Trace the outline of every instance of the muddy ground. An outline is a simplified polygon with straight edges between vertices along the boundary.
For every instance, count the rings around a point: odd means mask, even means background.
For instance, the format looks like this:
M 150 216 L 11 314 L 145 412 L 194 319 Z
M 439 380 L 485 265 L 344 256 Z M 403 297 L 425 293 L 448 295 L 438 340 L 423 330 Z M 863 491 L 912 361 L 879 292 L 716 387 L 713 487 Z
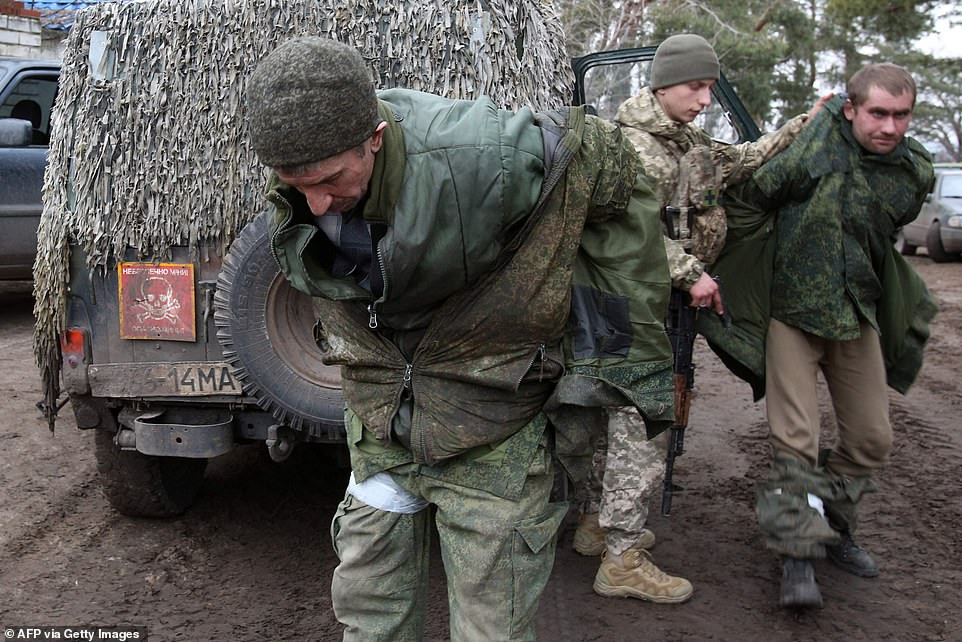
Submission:
M 110 508 L 98 488 L 91 433 L 76 430 L 70 410 L 64 411 L 53 435 L 35 406 L 42 394 L 31 350 L 32 304 L 29 286 L 0 285 L 0 501 L 0 625 L 147 625 L 151 640 L 335 640 L 341 636 L 330 607 L 329 582 L 335 562 L 327 529 L 345 482 L 343 474 L 330 471 L 325 453 L 303 448 L 282 465 L 271 463 L 263 447 L 243 447 L 210 463 L 204 489 L 192 509 L 177 519 L 148 520 L 123 517 Z M 664 569 L 690 578 L 696 590 L 687 604 L 669 606 L 595 596 L 590 586 L 598 561 L 572 553 L 573 514 L 561 533 L 555 571 L 541 604 L 537 623 L 541 640 L 962 640 L 962 399 L 960 395 L 962 295 L 962 263 L 936 264 L 921 256 L 911 260 L 939 299 L 941 307 L 920 379 L 907 396 L 890 395 L 896 442 L 889 466 L 878 477 L 879 492 L 865 500 L 860 539 L 880 560 L 882 575 L 869 581 L 848 575 L 823 562 L 816 567 L 826 606 L 815 612 L 795 614 L 778 609 L 779 563 L 764 547 L 753 517 L 753 485 L 766 471 L 768 452 L 763 406 L 751 403 L 749 387 L 728 375 L 703 345 L 699 345 L 696 398 L 684 455 L 676 464 L 676 477 L 688 490 L 675 498 L 673 515 L 663 519 L 655 506 L 650 522 L 659 539 L 654 558 Z M 440 563 L 435 555 L 433 602 L 427 639 L 445 640 L 447 614 Z

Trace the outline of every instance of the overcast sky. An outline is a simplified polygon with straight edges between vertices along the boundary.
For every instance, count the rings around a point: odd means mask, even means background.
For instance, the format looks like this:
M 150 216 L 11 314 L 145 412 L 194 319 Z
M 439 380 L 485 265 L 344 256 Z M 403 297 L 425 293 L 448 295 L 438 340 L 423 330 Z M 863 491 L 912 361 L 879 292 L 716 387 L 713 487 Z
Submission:
M 919 45 L 924 52 L 939 57 L 957 57 L 962 58 L 962 25 L 949 25 L 947 19 L 938 16 L 935 21 L 939 28 L 936 33 L 920 40 Z

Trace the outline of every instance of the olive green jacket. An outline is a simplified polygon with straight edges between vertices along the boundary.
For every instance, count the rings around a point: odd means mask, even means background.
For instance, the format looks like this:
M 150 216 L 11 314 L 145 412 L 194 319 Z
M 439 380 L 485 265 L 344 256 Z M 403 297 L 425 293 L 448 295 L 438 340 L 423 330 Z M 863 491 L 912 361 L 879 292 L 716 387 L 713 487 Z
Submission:
M 575 109 L 547 115 L 500 110 L 488 101 L 453 101 L 405 89 L 380 92 L 382 118 L 388 123 L 363 212 L 364 219 L 383 230 L 375 251 L 385 286 L 377 299 L 350 278 L 333 279 L 324 264 L 331 245 L 317 229 L 301 194 L 273 178 L 268 193 L 276 209 L 272 248 L 281 268 L 294 287 L 313 296 L 324 335 L 325 362 L 342 366 L 343 390 L 349 410 L 349 437 L 356 478 L 412 461 L 436 466 L 468 454 L 490 460 L 491 448 L 524 459 L 544 429 L 543 411 L 552 410 L 561 450 L 585 450 L 583 417 L 566 409 L 635 403 L 657 431 L 671 418 L 670 350 L 662 328 L 669 286 L 655 200 L 638 168 L 637 156 L 615 127 Z M 409 450 L 392 441 L 391 426 L 406 395 L 414 395 Z M 494 474 L 483 486 L 508 495 Z M 571 314 L 573 300 L 582 301 L 583 321 Z M 529 444 L 521 454 L 512 439 Z M 559 379 L 572 382 L 557 391 Z M 477 469 L 463 475 L 477 479 Z
M 847 340 L 859 337 L 859 319 L 864 319 L 879 331 L 890 386 L 904 393 L 916 377 L 922 361 L 922 349 L 929 334 L 928 325 L 936 311 L 935 301 L 921 279 L 894 248 L 893 241 L 897 229 L 915 217 L 934 179 L 929 154 L 915 141 L 907 137 L 893 152 L 885 156 L 871 155 L 858 145 L 842 112 L 842 99 L 831 100 L 791 146 L 757 171 L 750 181 L 725 193 L 729 230 L 728 241 L 713 270 L 721 279 L 725 303 L 733 322 L 730 329 L 711 317 L 699 318 L 699 329 L 729 367 L 752 384 L 756 399 L 764 395 L 764 344 L 770 317 L 826 339 Z

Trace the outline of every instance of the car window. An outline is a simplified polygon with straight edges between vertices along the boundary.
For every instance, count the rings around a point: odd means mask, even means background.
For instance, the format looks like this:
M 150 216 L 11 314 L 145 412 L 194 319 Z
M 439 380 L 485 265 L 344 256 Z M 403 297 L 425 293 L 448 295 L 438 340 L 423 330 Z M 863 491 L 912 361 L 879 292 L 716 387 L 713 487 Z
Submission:
M 0 118 L 14 117 L 32 121 L 35 132 L 34 143 L 45 144 L 50 131 L 50 117 L 57 90 L 57 75 L 25 73 L 17 80 L 0 105 Z
M 951 174 L 943 177 L 940 190 L 940 198 L 962 198 L 962 174 Z
M 648 83 L 650 60 L 635 60 L 596 66 L 587 70 L 584 77 L 585 104 L 593 108 L 599 117 L 609 120 L 614 120 L 618 106 L 625 100 L 639 93 Z M 745 139 L 732 124 L 726 111 L 719 102 L 715 95 L 711 104 L 693 123 L 710 134 L 711 138 L 730 143 L 740 142 Z

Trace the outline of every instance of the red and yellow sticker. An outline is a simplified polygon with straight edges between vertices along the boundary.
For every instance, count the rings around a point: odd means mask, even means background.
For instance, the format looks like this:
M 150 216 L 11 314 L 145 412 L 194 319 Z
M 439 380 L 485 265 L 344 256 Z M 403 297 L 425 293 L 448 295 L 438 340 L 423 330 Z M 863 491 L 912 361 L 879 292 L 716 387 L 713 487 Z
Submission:
M 194 341 L 196 337 L 194 272 L 193 264 L 158 263 L 125 263 L 118 264 L 118 281 L 121 337 L 127 339 L 141 339 L 183 341 Z

